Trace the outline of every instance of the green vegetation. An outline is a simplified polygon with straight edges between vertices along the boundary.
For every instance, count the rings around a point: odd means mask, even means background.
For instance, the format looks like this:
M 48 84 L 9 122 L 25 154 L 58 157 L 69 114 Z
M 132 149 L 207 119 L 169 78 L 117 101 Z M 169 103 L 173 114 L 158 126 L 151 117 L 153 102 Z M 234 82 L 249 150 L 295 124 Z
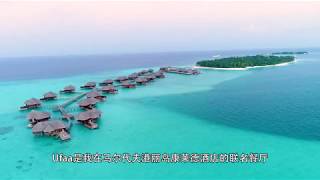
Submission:
M 277 64 L 290 62 L 294 61 L 294 57 L 292 56 L 269 56 L 257 55 L 255 56 L 234 57 L 232 57 L 224 58 L 212 60 L 205 60 L 197 62 L 197 66 L 205 67 L 222 68 L 242 68 L 256 66 L 276 65 Z
M 296 55 L 302 54 L 306 54 L 309 52 L 302 51 L 298 51 L 296 52 L 276 52 L 271 54 L 274 55 L 293 55 L 298 54 Z

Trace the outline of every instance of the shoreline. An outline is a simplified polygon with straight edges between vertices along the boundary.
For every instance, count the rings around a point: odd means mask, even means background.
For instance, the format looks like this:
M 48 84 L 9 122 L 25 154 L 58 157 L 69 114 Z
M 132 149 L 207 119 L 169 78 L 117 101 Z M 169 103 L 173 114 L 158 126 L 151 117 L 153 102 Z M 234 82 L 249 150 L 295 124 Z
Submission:
M 295 60 L 291 62 L 281 63 L 273 65 L 257 66 L 250 66 L 243 68 L 220 68 L 208 67 L 196 66 L 191 67 L 197 69 L 202 69 L 219 70 L 236 71 L 243 71 L 253 69 L 259 68 L 272 67 L 286 66 L 297 62 L 296 58 Z

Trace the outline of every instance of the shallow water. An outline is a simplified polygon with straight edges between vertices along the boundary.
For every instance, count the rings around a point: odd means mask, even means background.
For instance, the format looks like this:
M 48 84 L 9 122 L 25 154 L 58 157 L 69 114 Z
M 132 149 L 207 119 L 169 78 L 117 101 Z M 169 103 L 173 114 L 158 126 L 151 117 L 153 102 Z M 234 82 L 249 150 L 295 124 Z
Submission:
M 64 77 L 52 77 L 48 79 L 39 79 L 0 82 L 0 99 L 8 104 L 2 104 L 0 113 L 1 129 L 7 129 L 0 136 L 2 162 L 6 162 L 6 166 L 1 166 L 1 171 L 6 173 L 1 175 L 2 179 L 32 178 L 43 179 L 116 178 L 215 178 L 315 178 L 320 176 L 317 166 L 320 156 L 316 155 L 320 149 L 319 112 L 318 108 L 320 104 L 319 98 L 320 72 L 319 52 L 315 51 L 308 55 L 301 55 L 297 63 L 282 67 L 263 68 L 246 71 L 225 71 L 203 70 L 200 76 L 187 76 L 168 74 L 167 78 L 158 80 L 147 86 L 129 90 L 120 90 L 119 94 L 109 96 L 107 101 L 98 105 L 99 109 L 103 111 L 103 117 L 100 121 L 98 130 L 91 131 L 77 124 L 72 127 L 71 132 L 72 140 L 68 142 L 61 142 L 55 139 L 46 137 L 34 137 L 27 125 L 25 117 L 27 113 L 16 111 L 26 98 L 37 97 L 49 90 L 57 91 L 66 85 L 71 83 L 78 86 L 92 80 L 99 82 L 107 78 L 136 71 L 135 66 L 128 69 L 108 71 Z M 76 152 L 85 153 L 146 153 L 231 153 L 236 152 L 241 153 L 260 152 L 269 154 L 269 158 L 266 163 L 249 164 L 233 163 L 180 163 L 176 164 L 126 163 L 52 163 L 52 153 L 62 153 L 71 154 Z M 41 110 L 50 111 L 51 106 L 63 101 L 69 97 L 64 96 L 58 101 L 45 103 Z M 80 111 L 75 104 L 67 109 L 73 113 Z M 189 60 L 184 63 L 189 65 Z M 9 132 L 8 127 L 13 127 Z

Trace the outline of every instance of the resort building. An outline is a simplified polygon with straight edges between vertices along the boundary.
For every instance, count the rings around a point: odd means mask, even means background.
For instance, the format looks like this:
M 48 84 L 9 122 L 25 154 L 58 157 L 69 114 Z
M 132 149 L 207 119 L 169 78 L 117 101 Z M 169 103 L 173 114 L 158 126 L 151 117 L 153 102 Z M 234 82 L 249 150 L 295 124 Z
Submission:
M 200 71 L 195 69 L 192 69 L 192 74 L 194 75 L 196 75 L 200 74 Z
M 84 109 L 88 109 L 86 110 L 94 108 L 96 105 L 96 103 L 100 100 L 98 100 L 95 98 L 89 98 L 85 99 L 81 101 L 78 103 L 79 107 L 83 108 Z
M 140 75 L 144 75 L 148 73 L 150 71 L 146 70 L 143 70 L 137 73 Z
M 120 83 L 124 81 L 127 81 L 128 79 L 129 78 L 125 76 L 121 76 L 117 78 L 116 77 L 115 81 Z
M 105 80 L 98 85 L 103 86 L 112 85 L 113 84 L 113 80 L 109 79 L 108 79 L 106 80 Z
M 94 98 L 99 100 L 100 101 L 104 101 L 106 98 L 106 96 L 102 95 L 100 92 L 96 91 L 90 91 L 92 92 L 88 92 L 86 95 L 87 98 Z
M 129 80 L 133 80 L 137 78 L 138 78 L 139 74 L 137 73 L 132 73 L 134 74 L 130 74 L 128 77 Z
M 27 119 L 28 119 L 30 124 L 27 126 L 32 127 L 36 124 L 36 123 L 44 121 L 48 121 L 50 118 L 50 113 L 48 112 L 41 112 L 33 110 L 27 115 Z
M 88 89 L 92 89 L 96 87 L 96 82 L 87 82 L 85 85 L 81 86 L 81 88 Z
M 160 71 L 167 72 L 170 67 L 162 67 L 161 66 Z
M 35 98 L 30 98 L 32 99 L 27 100 L 23 103 L 26 105 L 19 108 L 22 110 L 30 109 L 34 108 L 37 108 L 41 106 L 41 104 L 40 100 L 39 100 Z
M 155 78 L 156 80 L 156 76 L 152 75 L 149 75 L 144 77 L 149 81 L 153 81 Z
M 145 78 L 139 77 L 141 78 L 137 78 L 135 81 L 137 85 L 144 85 L 149 81 Z
M 41 135 L 54 136 L 58 137 L 62 140 L 66 140 L 70 139 L 70 136 L 67 130 L 67 128 L 63 122 L 58 120 L 52 120 L 48 121 L 45 121 L 39 122 L 34 125 L 32 129 L 33 134 L 37 135 Z
M 92 109 L 84 112 L 79 113 L 77 117 L 77 120 L 80 122 L 86 127 L 90 129 L 94 129 L 98 128 L 98 125 L 96 124 L 97 120 L 101 117 L 102 112 L 96 109 Z
M 135 88 L 135 84 L 129 82 L 129 81 L 125 81 L 121 83 L 121 86 L 125 88 Z
M 115 94 L 119 91 L 112 85 L 107 85 L 109 86 L 105 86 L 101 87 L 101 91 L 107 93 L 111 94 Z
M 154 73 L 154 76 L 157 78 L 165 78 L 165 76 L 163 72 L 162 71 L 158 71 Z
M 163 71 L 171 73 L 183 74 L 188 75 L 196 75 L 200 74 L 200 71 L 199 71 L 195 69 L 181 68 L 167 67 L 163 67 L 165 68 L 160 68 L 161 71 Z
M 48 92 L 43 95 L 43 98 L 39 99 L 42 100 L 53 100 L 57 98 L 57 94 L 53 92 Z
M 71 85 L 67 85 L 69 86 L 64 87 L 64 89 L 59 92 L 63 93 L 71 93 L 75 92 L 76 89 L 75 86 Z

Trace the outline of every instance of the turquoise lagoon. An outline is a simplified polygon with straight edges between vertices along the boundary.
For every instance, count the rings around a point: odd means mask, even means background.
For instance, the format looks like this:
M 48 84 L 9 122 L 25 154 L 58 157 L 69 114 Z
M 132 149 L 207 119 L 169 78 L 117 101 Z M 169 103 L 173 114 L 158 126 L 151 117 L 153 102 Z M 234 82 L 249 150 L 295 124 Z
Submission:
M 318 178 L 320 174 L 318 163 L 320 159 L 320 110 L 320 52 L 313 50 L 310 54 L 297 56 L 299 62 L 286 66 L 278 67 L 259 68 L 243 71 L 202 70 L 199 76 L 188 76 L 167 74 L 167 78 L 158 80 L 147 86 L 128 90 L 121 89 L 119 94 L 109 96 L 107 101 L 97 106 L 104 113 L 97 130 L 89 130 L 75 123 L 71 130 L 72 141 L 62 142 L 56 139 L 47 137 L 34 137 L 27 126 L 26 113 L 18 111 L 18 107 L 22 105 L 23 101 L 31 97 L 39 97 L 47 90 L 57 91 L 66 85 L 71 84 L 79 86 L 88 81 L 100 81 L 133 72 L 140 69 L 134 66 L 87 73 L 80 72 L 69 75 L 58 74 L 39 79 L 31 77 L 3 80 L 0 84 L 1 111 L 0 116 L 0 149 L 2 163 L 0 175 L 1 179 L 104 179 L 108 178 L 121 179 L 129 178 L 142 179 L 160 178 L 175 179 L 187 178 L 198 179 L 226 178 L 231 179 L 267 179 Z M 269 157 L 266 163 L 176 163 L 162 163 L 158 164 L 148 163 L 56 163 L 52 162 L 52 153 L 72 154 L 77 152 L 82 153 L 239 153 L 261 152 L 268 153 Z M 69 98 L 66 94 L 57 101 L 43 104 L 42 110 L 49 111 L 52 106 Z M 191 65 L 194 59 L 180 60 L 176 65 Z M 66 109 L 75 114 L 79 111 L 75 104 Z M 152 64 L 155 69 L 161 64 Z M 198 54 L 197 56 L 208 56 L 208 54 Z M 52 117 L 58 117 L 57 113 Z

